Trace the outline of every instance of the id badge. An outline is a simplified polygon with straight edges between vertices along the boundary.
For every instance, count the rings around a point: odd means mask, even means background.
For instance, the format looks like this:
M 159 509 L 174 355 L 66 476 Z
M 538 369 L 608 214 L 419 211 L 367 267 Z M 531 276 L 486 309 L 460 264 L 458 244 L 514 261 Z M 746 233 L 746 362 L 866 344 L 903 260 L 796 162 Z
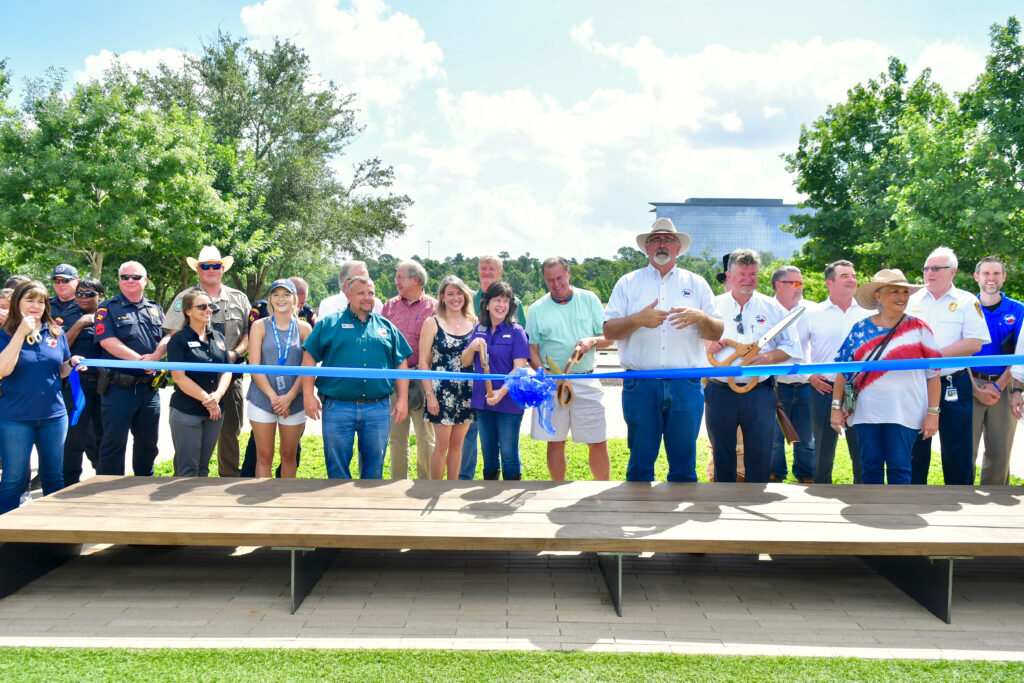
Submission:
M 283 376 L 278 376 L 276 379 L 276 389 L 283 392 L 286 388 L 285 380 Z
M 949 402 L 958 402 L 958 393 L 956 388 L 951 382 L 945 389 L 944 401 Z

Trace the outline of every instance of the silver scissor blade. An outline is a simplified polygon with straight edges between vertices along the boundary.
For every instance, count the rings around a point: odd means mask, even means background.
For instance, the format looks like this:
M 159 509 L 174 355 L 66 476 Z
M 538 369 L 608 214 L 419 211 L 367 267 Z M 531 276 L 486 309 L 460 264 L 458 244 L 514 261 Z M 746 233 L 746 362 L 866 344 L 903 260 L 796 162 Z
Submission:
M 762 348 L 796 321 L 806 310 L 803 306 L 796 306 L 790 313 L 777 323 L 757 341 L 758 348 Z

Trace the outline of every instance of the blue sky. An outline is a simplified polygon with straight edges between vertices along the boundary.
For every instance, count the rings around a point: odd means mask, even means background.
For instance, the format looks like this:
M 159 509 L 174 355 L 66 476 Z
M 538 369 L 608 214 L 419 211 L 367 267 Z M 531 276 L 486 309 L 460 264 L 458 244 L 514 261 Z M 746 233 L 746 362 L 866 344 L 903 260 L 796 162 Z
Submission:
M 697 196 L 758 196 L 800 200 L 778 155 L 794 148 L 801 123 L 810 122 L 854 84 L 881 72 L 889 55 L 899 56 L 915 73 L 927 65 L 947 90 L 965 89 L 983 67 L 990 26 L 1020 10 L 1019 2 L 814 3 L 600 2 L 384 2 L 377 0 L 114 2 L 5 1 L 0 26 L 0 54 L 18 79 L 42 75 L 47 66 L 65 67 L 73 80 L 100 76 L 115 52 L 134 66 L 151 66 L 195 50 L 219 28 L 266 46 L 278 34 L 305 48 L 318 72 L 356 94 L 365 133 L 336 164 L 343 176 L 357 160 L 377 154 L 396 169 L 399 190 L 415 199 L 408 233 L 386 244 L 385 250 L 398 255 L 426 254 L 428 239 L 432 257 L 506 250 L 515 255 L 610 256 L 650 222 L 648 201 L 678 201 Z

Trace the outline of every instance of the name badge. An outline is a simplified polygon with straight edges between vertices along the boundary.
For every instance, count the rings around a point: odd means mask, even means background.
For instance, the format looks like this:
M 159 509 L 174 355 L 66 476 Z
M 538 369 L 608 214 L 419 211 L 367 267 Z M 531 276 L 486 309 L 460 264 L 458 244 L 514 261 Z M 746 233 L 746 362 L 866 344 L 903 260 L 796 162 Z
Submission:
M 341 326 L 344 329 L 354 329 L 354 325 L 350 323 L 342 323 Z
M 281 376 L 276 377 L 276 384 L 277 390 L 282 391 L 286 390 L 285 379 Z
M 502 338 L 506 339 L 510 339 L 511 337 L 511 335 L 509 334 L 506 334 L 502 335 Z
M 193 348 L 197 348 L 201 346 L 201 343 L 198 341 L 191 341 L 187 342 L 188 347 Z

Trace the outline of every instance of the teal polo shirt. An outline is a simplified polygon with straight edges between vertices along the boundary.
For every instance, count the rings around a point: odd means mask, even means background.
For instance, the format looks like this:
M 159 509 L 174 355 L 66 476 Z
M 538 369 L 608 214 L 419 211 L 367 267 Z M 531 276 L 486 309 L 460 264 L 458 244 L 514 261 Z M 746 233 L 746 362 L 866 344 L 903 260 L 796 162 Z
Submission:
M 390 321 L 375 313 L 369 314 L 364 323 L 348 307 L 342 311 L 331 314 L 319 320 L 303 344 L 303 348 L 324 367 L 386 369 L 394 369 L 412 354 L 412 349 L 399 331 Z M 318 377 L 315 383 L 318 390 L 328 397 L 339 400 L 380 399 L 393 394 L 393 380 L 352 378 Z

